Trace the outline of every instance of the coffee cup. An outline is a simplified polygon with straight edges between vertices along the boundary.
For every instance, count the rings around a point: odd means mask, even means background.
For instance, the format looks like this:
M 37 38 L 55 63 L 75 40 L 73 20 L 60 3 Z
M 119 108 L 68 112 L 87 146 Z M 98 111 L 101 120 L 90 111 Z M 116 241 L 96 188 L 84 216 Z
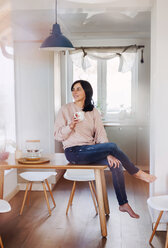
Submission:
M 75 112 L 74 115 L 74 119 L 76 120 L 83 121 L 84 119 L 84 112 L 82 111 L 78 111 L 80 112 Z

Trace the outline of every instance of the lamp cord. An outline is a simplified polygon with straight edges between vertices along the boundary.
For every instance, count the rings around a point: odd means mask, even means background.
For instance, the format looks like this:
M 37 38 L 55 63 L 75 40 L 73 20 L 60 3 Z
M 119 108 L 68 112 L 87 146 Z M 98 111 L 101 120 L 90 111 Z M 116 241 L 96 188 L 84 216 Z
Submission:
M 57 0 L 55 0 L 55 21 L 57 25 Z

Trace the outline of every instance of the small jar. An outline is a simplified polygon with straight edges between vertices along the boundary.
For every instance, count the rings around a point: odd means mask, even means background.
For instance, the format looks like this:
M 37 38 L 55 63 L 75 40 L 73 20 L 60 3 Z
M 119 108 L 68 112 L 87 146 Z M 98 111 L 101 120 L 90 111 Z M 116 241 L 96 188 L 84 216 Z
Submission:
M 40 158 L 41 156 L 40 141 L 41 140 L 27 140 L 26 143 L 26 157 L 31 158 Z

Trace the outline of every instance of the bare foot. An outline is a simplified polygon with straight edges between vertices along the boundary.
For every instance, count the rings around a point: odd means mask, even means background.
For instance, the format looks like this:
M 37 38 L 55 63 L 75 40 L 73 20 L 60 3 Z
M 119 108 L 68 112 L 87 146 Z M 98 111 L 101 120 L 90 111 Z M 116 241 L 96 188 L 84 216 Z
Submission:
M 151 183 L 155 181 L 156 180 L 156 176 L 152 175 L 149 174 L 141 170 L 140 170 L 136 173 L 132 175 L 135 176 L 135 177 L 144 181 L 148 183 Z
M 139 218 L 140 216 L 133 211 L 131 207 L 128 203 L 126 203 L 124 204 L 120 206 L 119 205 L 119 210 L 123 212 L 127 212 L 132 218 Z

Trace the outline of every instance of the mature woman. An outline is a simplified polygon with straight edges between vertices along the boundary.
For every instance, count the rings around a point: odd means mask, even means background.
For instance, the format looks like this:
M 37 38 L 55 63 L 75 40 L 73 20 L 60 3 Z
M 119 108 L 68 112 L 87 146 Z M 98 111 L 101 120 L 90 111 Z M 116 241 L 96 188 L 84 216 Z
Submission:
M 57 117 L 55 124 L 55 131 L 54 135 L 56 140 L 62 141 L 65 152 L 66 157 L 69 162 L 73 164 L 107 164 L 109 167 L 112 174 L 113 182 L 115 191 L 119 205 L 119 210 L 123 212 L 128 212 L 131 217 L 135 218 L 139 218 L 139 215 L 134 212 L 128 203 L 127 197 L 125 189 L 125 185 L 122 165 L 128 172 L 128 173 L 136 177 L 149 183 L 154 181 L 156 178 L 155 176 L 148 174 L 140 170 L 131 163 L 127 156 L 119 149 L 115 143 L 109 143 L 107 137 L 105 130 L 102 123 L 100 115 L 98 111 L 94 106 L 92 98 L 93 90 L 89 82 L 82 80 L 78 80 L 73 83 L 71 87 L 72 95 L 74 99 L 74 102 L 64 105 L 60 110 Z M 82 112 L 84 115 L 83 121 L 81 118 L 77 118 L 76 113 Z

